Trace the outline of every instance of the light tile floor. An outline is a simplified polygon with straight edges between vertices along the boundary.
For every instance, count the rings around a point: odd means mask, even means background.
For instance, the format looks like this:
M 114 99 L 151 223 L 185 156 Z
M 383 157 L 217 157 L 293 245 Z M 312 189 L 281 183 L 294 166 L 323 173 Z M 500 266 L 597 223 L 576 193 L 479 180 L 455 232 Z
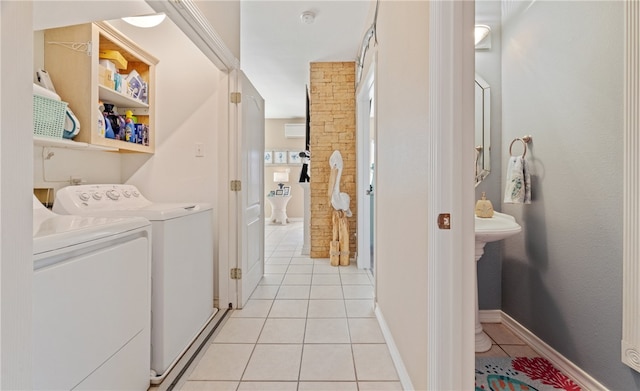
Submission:
M 514 334 L 505 326 L 499 323 L 483 323 L 482 325 L 483 329 L 492 340 L 492 346 L 489 351 L 481 353 L 476 353 L 476 357 L 536 357 L 540 355 Z
M 209 346 L 181 389 L 185 391 L 204 390 L 323 391 L 336 390 L 355 391 L 378 390 L 402 390 L 400 382 L 373 311 L 373 290 L 372 275 L 354 266 L 332 267 L 327 259 L 313 259 L 300 255 L 302 246 L 302 222 L 293 222 L 286 225 L 265 224 L 265 275 L 244 309 L 234 311 Z

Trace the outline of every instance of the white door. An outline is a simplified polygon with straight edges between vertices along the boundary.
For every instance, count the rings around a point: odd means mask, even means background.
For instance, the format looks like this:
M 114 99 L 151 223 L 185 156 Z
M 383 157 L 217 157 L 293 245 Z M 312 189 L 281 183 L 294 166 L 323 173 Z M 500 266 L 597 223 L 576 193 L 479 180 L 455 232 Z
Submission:
M 238 106 L 238 151 L 237 156 L 239 160 L 237 164 L 241 186 L 238 203 L 238 225 L 239 229 L 238 242 L 238 263 L 242 274 L 241 278 L 236 280 L 238 296 L 236 305 L 238 309 L 244 306 L 260 280 L 264 272 L 264 207 L 263 203 L 264 187 L 264 141 L 265 127 L 264 100 L 243 72 L 239 71 L 238 76 L 238 90 L 241 94 Z
M 358 268 L 374 271 L 373 255 L 374 237 L 374 214 L 374 184 L 375 140 L 374 90 L 375 62 L 369 69 L 367 76 L 363 81 L 357 95 L 357 117 L 358 193 L 358 203 L 359 207 L 358 220 L 358 239 L 357 264 Z

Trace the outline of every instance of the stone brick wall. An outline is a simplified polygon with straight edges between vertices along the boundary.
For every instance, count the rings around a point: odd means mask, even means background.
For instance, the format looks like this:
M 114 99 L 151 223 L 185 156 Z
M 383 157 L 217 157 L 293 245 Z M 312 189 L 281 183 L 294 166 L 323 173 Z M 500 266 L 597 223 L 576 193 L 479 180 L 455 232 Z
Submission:
M 329 158 L 334 150 L 339 150 L 343 158 L 344 165 L 340 185 L 340 191 L 349 194 L 351 200 L 350 207 L 353 214 L 349 221 L 350 258 L 354 257 L 357 248 L 355 234 L 357 226 L 356 171 L 356 129 L 355 84 L 355 62 L 335 62 L 331 63 L 310 63 L 310 126 L 311 177 L 310 181 L 311 197 L 311 242 L 310 257 L 315 258 L 328 258 L 330 241 L 332 240 L 332 208 L 328 195 L 328 185 L 330 173 Z

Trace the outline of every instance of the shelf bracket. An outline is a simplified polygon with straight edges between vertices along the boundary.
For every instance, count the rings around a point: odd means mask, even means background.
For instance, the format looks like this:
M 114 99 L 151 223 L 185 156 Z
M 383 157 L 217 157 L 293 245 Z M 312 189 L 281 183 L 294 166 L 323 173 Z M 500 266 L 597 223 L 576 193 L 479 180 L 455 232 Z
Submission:
M 89 56 L 91 56 L 92 46 L 91 42 L 67 42 L 53 41 L 49 41 L 48 44 L 52 44 L 64 47 L 71 50 L 79 52 L 84 53 Z

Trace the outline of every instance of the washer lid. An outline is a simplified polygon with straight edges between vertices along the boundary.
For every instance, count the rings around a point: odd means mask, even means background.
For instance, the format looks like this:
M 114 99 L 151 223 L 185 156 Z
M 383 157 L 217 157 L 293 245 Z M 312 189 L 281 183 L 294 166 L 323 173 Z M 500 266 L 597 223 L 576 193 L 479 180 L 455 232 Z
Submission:
M 114 210 L 110 211 L 112 216 L 140 216 L 152 221 L 160 221 L 167 220 L 205 211 L 210 210 L 211 206 L 207 204 L 179 203 L 154 203 L 139 208 L 135 208 L 123 210 Z
M 192 214 L 210 210 L 211 206 L 207 204 L 179 203 L 153 203 L 145 206 L 133 207 L 127 207 L 123 204 L 121 208 L 111 206 L 108 208 L 80 208 L 71 213 L 84 216 L 99 216 L 122 217 L 128 217 L 132 216 L 139 217 L 143 217 L 151 221 L 161 221 L 168 220 Z
M 35 255 L 76 245 L 138 229 L 150 227 L 149 221 L 143 218 L 133 217 L 116 218 L 110 217 L 93 217 L 66 215 L 57 215 L 52 212 L 49 218 L 41 219 L 34 219 L 33 234 L 33 254 Z

